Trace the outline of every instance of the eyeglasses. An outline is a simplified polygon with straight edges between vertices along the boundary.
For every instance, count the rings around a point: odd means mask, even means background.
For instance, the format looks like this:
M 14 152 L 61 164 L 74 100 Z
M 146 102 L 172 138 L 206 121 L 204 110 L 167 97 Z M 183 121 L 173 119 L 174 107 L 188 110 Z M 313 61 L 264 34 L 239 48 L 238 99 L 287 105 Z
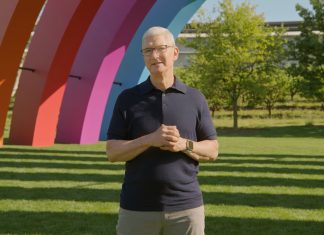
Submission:
M 162 54 L 166 52 L 169 47 L 174 47 L 172 46 L 166 45 L 162 45 L 154 48 L 145 48 L 141 50 L 141 53 L 145 56 L 151 56 L 155 50 L 157 54 Z

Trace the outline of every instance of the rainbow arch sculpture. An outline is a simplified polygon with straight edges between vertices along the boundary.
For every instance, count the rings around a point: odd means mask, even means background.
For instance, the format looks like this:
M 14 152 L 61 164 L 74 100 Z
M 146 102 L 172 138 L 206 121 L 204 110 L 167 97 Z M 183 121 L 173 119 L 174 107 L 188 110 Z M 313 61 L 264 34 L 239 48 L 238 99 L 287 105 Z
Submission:
M 50 146 L 56 142 L 67 143 L 90 144 L 105 139 L 107 129 L 116 98 L 121 91 L 142 81 L 148 76 L 140 52 L 142 34 L 151 26 L 158 25 L 169 28 L 176 36 L 205 0 L 118 0 L 71 0 L 67 1 L 47 0 L 0 0 L 0 147 L 3 143 L 4 127 L 10 100 L 19 66 L 25 47 L 29 40 L 29 35 L 33 32 L 27 54 L 23 64 L 13 110 L 8 143 L 13 144 L 37 146 Z

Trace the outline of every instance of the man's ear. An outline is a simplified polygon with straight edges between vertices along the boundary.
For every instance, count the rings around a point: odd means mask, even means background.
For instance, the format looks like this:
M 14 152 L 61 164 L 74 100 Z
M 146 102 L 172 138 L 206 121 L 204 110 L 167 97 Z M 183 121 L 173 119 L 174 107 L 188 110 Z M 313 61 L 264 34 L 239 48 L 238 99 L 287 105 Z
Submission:
M 178 47 L 174 47 L 174 59 L 172 60 L 176 61 L 178 59 L 180 51 Z

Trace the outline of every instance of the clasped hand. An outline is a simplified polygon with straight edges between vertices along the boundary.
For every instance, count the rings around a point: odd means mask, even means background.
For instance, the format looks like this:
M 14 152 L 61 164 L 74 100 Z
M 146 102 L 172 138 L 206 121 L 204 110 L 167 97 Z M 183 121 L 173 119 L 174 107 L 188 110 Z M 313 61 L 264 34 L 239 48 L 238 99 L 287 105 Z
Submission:
M 151 136 L 152 146 L 157 147 L 158 147 L 163 150 L 166 150 L 174 152 L 183 151 L 186 147 L 186 140 L 182 138 L 181 137 L 179 131 L 176 126 L 169 126 L 162 124 L 157 130 L 152 133 L 151 132 Z

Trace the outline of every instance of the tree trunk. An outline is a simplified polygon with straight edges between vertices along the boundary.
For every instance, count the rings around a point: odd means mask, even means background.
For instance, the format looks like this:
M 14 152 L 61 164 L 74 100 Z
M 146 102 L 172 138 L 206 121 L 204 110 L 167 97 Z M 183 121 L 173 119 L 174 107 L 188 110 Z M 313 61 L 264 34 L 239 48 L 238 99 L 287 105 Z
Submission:
M 215 116 L 215 110 L 217 110 L 213 107 L 210 108 L 212 117 L 213 119 Z
M 233 128 L 236 129 L 238 128 L 238 108 L 237 99 L 233 99 L 232 101 L 233 115 Z

